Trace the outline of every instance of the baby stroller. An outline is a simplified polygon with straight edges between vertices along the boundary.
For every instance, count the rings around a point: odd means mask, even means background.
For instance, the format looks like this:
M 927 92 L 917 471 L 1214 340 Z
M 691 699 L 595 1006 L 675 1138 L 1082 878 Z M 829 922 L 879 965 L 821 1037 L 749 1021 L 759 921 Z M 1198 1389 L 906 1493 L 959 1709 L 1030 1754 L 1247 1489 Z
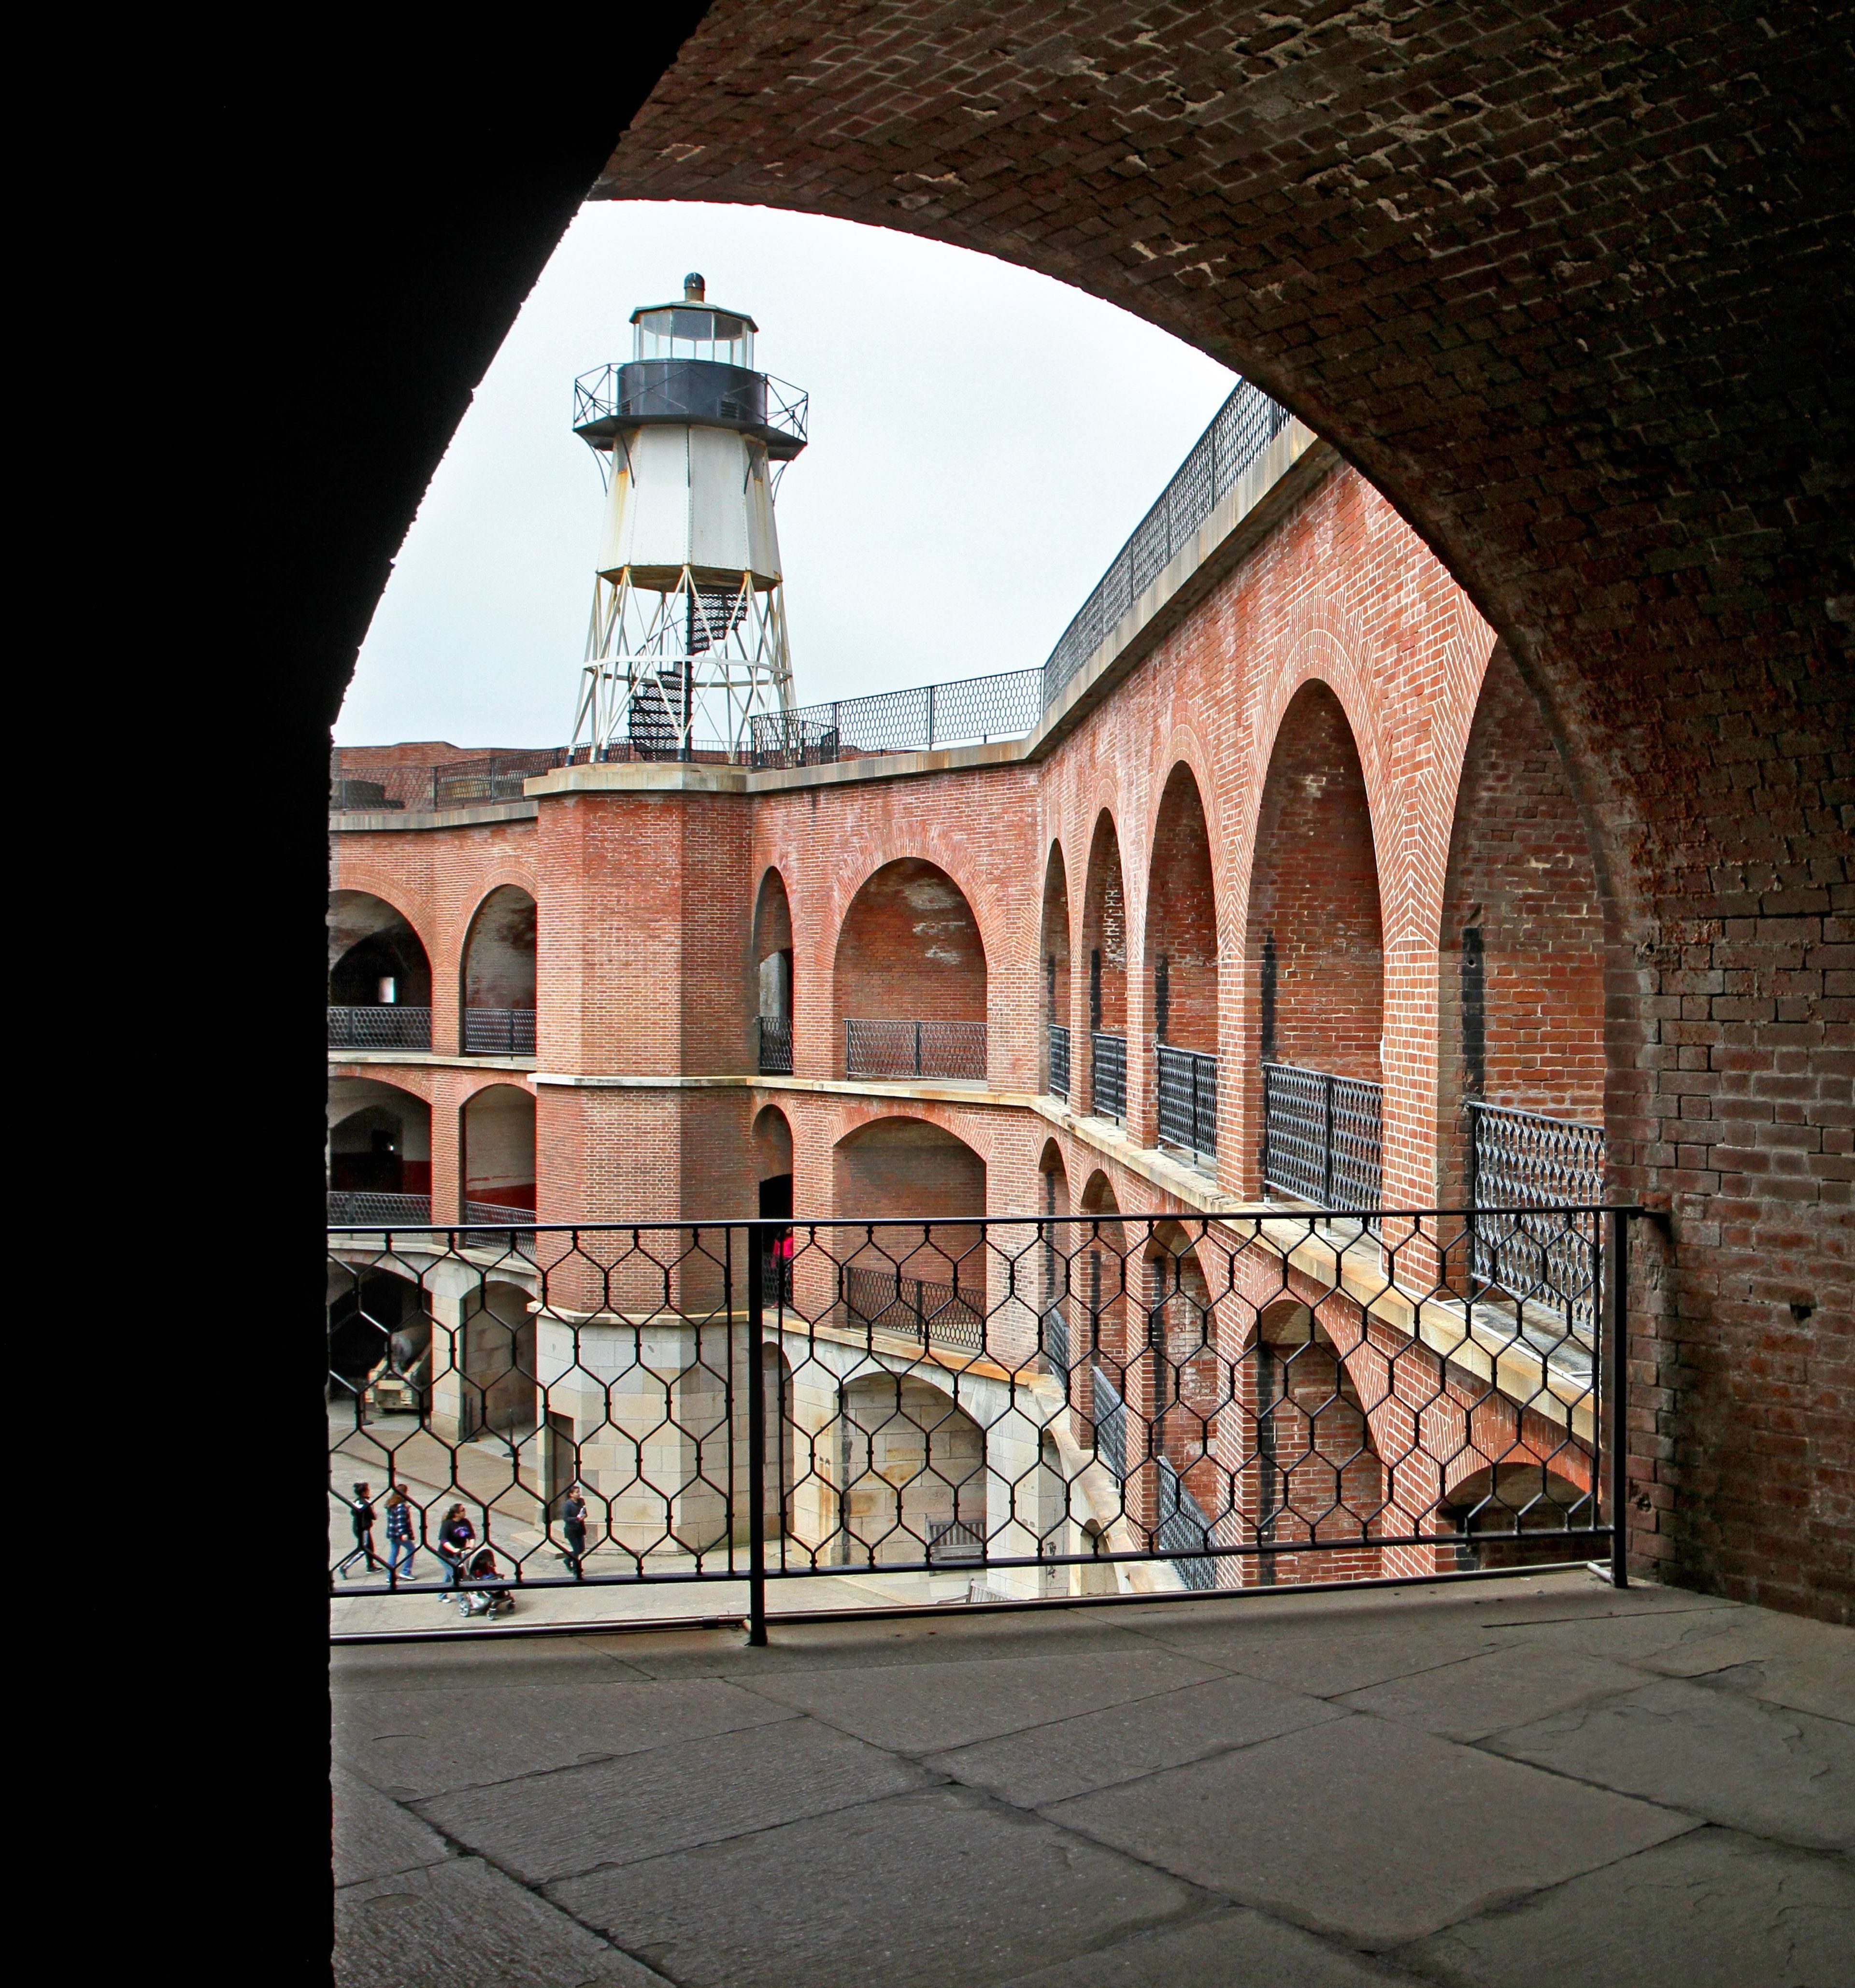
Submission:
M 499 1584 L 499 1570 L 493 1550 L 485 1545 L 471 1559 L 459 1589 L 460 1614 L 467 1618 L 480 1616 L 493 1619 L 513 1612 L 514 1602 L 506 1586 Z

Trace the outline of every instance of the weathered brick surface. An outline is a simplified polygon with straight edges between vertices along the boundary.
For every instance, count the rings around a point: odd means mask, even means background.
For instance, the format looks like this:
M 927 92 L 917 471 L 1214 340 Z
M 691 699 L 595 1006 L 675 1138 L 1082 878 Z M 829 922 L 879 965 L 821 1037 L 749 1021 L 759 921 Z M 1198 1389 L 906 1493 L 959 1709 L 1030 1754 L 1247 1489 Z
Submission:
M 1841 1235 L 1850 1199 L 1848 669 L 1850 215 L 1846 8 L 1598 3 L 1429 8 L 1413 0 L 1362 0 L 1299 13 L 1254 5 L 1024 0 L 969 11 L 923 0 L 801 0 L 772 9 L 719 0 L 628 133 L 602 185 L 607 194 L 760 201 L 916 231 L 1038 268 L 1136 311 L 1249 374 L 1343 448 L 1437 549 L 1507 641 L 1563 746 L 1611 901 L 1608 1117 L 1620 1188 L 1672 1197 L 1671 1224 L 1638 1278 L 1645 1556 L 1745 1598 L 1792 1606 L 1833 1591 L 1847 1607 L 1855 1549 L 1855 1435 L 1847 1413 L 1851 1286 Z M 1387 999 L 1422 1002 L 1423 960 L 1401 958 L 1387 897 Z M 1437 1093 L 1435 1070 L 1386 1070 L 1406 1103 Z
M 994 1092 L 1041 1087 L 1048 958 L 1068 953 L 1057 996 L 1078 1041 L 1074 1081 L 1085 1093 L 1092 954 L 1102 953 L 1102 1023 L 1129 1035 L 1129 1135 L 1153 1143 L 1155 962 L 1177 960 L 1169 1033 L 1224 1058 L 1218 1169 L 1227 1190 L 1254 1191 L 1261 940 L 1283 948 L 1277 1050 L 1322 1068 L 1383 1069 L 1387 1202 L 1430 1206 L 1459 1178 L 1460 1028 L 1447 998 L 1470 909 L 1488 937 L 1491 996 L 1487 1094 L 1560 1111 L 1596 1108 L 1596 987 L 1607 958 L 1610 1014 L 1602 1097 L 1625 1185 L 1660 1177 L 1694 1196 L 1639 1279 L 1644 1355 L 1637 1394 L 1643 1551 L 1688 1554 L 1730 1509 L 1803 1549 L 1830 1503 L 1850 1378 L 1818 1314 L 1826 1243 L 1799 1191 L 1782 1226 L 1748 1180 L 1758 1155 L 1803 1189 L 1831 1131 L 1818 1018 L 1721 1069 L 1682 1007 L 1727 998 L 1704 979 L 1655 1014 L 1668 1057 L 1642 1051 L 1641 962 L 1598 821 L 1530 691 L 1443 566 L 1356 472 L 1329 475 L 1046 758 L 1001 766 L 725 794 L 602 791 L 543 796 L 536 823 L 343 837 L 336 880 L 398 905 L 428 946 L 435 987 L 455 989 L 470 916 L 497 884 L 526 878 L 538 902 L 541 1069 L 537 1090 L 538 1205 L 547 1220 L 737 1216 L 756 1212 L 767 1141 L 753 1135 L 763 1090 L 647 1087 L 651 1080 L 740 1074 L 751 1067 L 758 960 L 778 940 L 793 951 L 796 1080 L 837 1077 L 846 1013 L 986 1018 Z M 1004 1102 L 892 1099 L 780 1090 L 800 1215 L 900 1213 L 895 1182 L 845 1141 L 880 1119 L 916 1118 L 976 1155 L 944 1212 L 982 1176 L 991 1212 L 1041 1211 L 1059 1158 L 1065 1205 L 1168 1212 L 1168 1198 L 1092 1145 Z M 1433 1361 L 1379 1350 L 1322 1313 L 1384 1458 L 1408 1452 L 1418 1416 L 1466 1414 Z M 455 1192 L 458 1107 L 469 1073 L 408 1070 L 407 1086 L 432 1097 L 435 1193 Z M 1802 915 L 1735 935 L 1745 958 L 1782 940 L 1790 975 L 1829 971 Z M 1406 1467 L 1383 1530 L 1419 1530 L 1448 1487 Z M 1759 1557 L 1751 1530 L 1680 1564 L 1730 1585 Z M 1793 1601 L 1839 1608 L 1833 1566 L 1791 1561 Z M 1684 1445 L 1721 1398 L 1745 1412 L 1704 1454 Z M 1639 1168 L 1644 1120 L 1670 1146 L 1658 1176 Z M 1388 1570 L 1422 1570 L 1429 1550 L 1385 1549 Z M 1731 1194 L 1705 1185 L 1728 1161 L 1741 1172 Z M 1818 1014 L 1788 981 L 1772 1002 Z

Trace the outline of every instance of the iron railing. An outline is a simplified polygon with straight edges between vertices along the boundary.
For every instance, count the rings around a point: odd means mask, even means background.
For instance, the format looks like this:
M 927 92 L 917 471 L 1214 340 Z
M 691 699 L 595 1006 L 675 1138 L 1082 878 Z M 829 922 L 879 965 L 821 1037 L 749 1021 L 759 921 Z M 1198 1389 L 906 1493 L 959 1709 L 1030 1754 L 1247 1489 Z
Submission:
M 1183 1148 L 1199 1157 L 1214 1158 L 1217 1150 L 1218 1059 L 1214 1054 L 1156 1044 L 1159 1136 L 1161 1141 Z
M 538 1621 L 559 1587 L 657 1592 L 664 1584 L 717 1584 L 763 1638 L 770 1583 L 882 1570 L 883 1600 L 932 1598 L 922 1577 L 956 1557 L 986 1570 L 985 1594 L 1026 1601 L 1096 1594 L 1104 1566 L 1122 1592 L 1430 1576 L 1477 1558 L 1520 1566 L 1584 1561 L 1620 1546 L 1621 1333 L 1628 1210 L 1529 1209 L 1588 1246 L 1606 1308 L 1590 1334 L 1487 1289 L 1469 1297 L 1463 1213 L 1387 1213 L 1374 1240 L 1334 1212 L 867 1222 L 478 1226 L 352 1226 L 330 1231 L 328 1360 L 332 1593 L 406 1602 L 398 1627 L 437 1626 L 434 1598 L 470 1603 L 489 1582 L 519 1591 Z M 411 1508 L 391 1564 L 356 1570 L 354 1529 L 394 1484 Z M 586 1509 L 564 1534 L 560 1501 L 576 1486 Z
M 335 748 L 330 762 L 330 807 L 332 811 L 433 811 L 522 800 L 525 780 L 570 762 L 567 749 L 537 749 L 472 756 L 442 763 L 385 764 L 374 749 Z
M 761 1074 L 790 1075 L 793 1072 L 793 1026 L 790 1019 L 763 1016 L 757 1017 L 757 1072 Z
M 770 452 L 782 458 L 794 455 L 806 445 L 808 394 L 775 377 L 723 362 L 673 358 L 610 362 L 578 377 L 574 382 L 574 429 L 597 445 L 611 447 L 610 434 L 628 421 L 707 419 L 749 429 L 773 445 Z
M 1125 1035 L 1095 1031 L 1091 1034 L 1090 1115 L 1122 1120 L 1126 1114 L 1126 1045 Z
M 750 763 L 756 769 L 828 764 L 862 756 L 921 751 L 1020 737 L 1034 729 L 1042 712 L 1042 672 L 1033 670 L 988 675 L 753 716 L 751 722 Z
M 432 1043 L 432 1011 L 429 1007 L 402 1005 L 340 1006 L 330 1004 L 327 1009 L 328 1047 L 331 1050 L 377 1050 L 399 1049 L 429 1050 Z
M 1572 1238 L 1552 1215 L 1536 1219 L 1532 1210 L 1603 1199 L 1606 1141 L 1603 1126 L 1562 1120 L 1533 1111 L 1468 1100 L 1471 1265 L 1478 1282 L 1565 1314 L 1576 1330 L 1594 1330 L 1599 1299 L 1589 1249 Z
M 1262 1174 L 1267 1188 L 1305 1201 L 1358 1211 L 1378 1209 L 1382 1197 L 1382 1085 L 1287 1064 L 1266 1062 L 1262 1065 L 1263 1094 Z
M 1291 414 L 1247 382 L 1240 382 L 1070 624 L 1043 668 L 1043 699 L 1052 702 L 1271 441 L 1289 424 Z
M 1066 1100 L 1070 1096 L 1071 1046 L 1070 1030 L 1067 1026 L 1051 1022 L 1048 1025 L 1048 1094 Z
M 463 1017 L 463 1053 L 472 1055 L 496 1054 L 532 1057 L 537 1053 L 536 1011 L 533 1009 L 477 1008 L 466 1008 Z
M 465 1233 L 465 1246 L 477 1248 L 502 1248 L 512 1239 L 521 1242 L 533 1240 L 532 1214 L 506 1204 L 466 1199 L 462 1205 L 463 1219 L 468 1223 L 482 1226 Z M 527 1214 L 530 1226 L 523 1228 L 509 1226 Z
M 331 1226 L 359 1224 L 421 1226 L 432 1220 L 430 1195 L 331 1188 L 327 1191 L 327 1220 Z M 506 1210 L 500 1219 L 507 1219 Z
M 842 1268 L 844 1300 L 848 1315 L 855 1321 L 880 1331 L 932 1344 L 981 1351 L 984 1344 L 984 1320 L 971 1291 L 963 1291 L 956 1280 L 943 1281 L 906 1276 L 898 1265 L 852 1262 Z
M 919 1079 L 984 1080 L 987 1070 L 987 1028 L 983 1023 L 915 1019 L 845 1019 L 845 1067 L 847 1077 L 904 1080 Z

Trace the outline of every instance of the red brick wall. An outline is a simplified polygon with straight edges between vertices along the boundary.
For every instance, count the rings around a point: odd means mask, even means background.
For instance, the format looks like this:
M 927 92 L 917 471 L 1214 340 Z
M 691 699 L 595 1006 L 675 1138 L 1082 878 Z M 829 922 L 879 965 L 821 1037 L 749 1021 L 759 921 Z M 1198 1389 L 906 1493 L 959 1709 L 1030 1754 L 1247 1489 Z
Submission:
M 1099 954 L 1100 1029 L 1107 1033 L 1124 1032 L 1129 1026 L 1127 1002 L 1128 938 L 1126 904 L 1119 840 L 1114 818 L 1104 810 L 1095 822 L 1088 850 L 1081 959 L 1078 962 L 1082 1030 L 1095 1026 L 1091 1013 L 1096 972 L 1095 955 Z

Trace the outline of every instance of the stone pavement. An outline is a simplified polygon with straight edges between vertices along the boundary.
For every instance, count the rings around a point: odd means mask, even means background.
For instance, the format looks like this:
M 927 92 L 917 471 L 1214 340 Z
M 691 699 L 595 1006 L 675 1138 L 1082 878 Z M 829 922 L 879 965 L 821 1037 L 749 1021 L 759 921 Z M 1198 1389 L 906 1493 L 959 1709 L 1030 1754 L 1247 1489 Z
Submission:
M 1855 1966 L 1855 1633 L 1665 1588 L 1615 1592 L 1586 1574 L 1457 1584 L 884 1621 L 777 1625 L 764 1651 L 732 1631 L 679 1631 L 341 1648 L 334 1655 L 338 1976 L 344 1988 L 575 1988 L 583 1983 L 875 1988 L 1357 1988 L 1386 1982 L 1638 1988 L 1850 1988 Z

